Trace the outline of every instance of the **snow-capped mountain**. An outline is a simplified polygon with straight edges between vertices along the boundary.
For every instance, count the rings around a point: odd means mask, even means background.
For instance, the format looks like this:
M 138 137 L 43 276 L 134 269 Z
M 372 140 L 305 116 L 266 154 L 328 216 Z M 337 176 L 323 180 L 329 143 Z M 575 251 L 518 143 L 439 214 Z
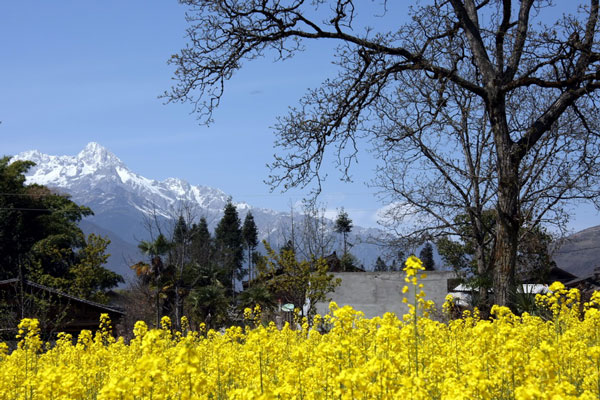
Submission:
M 204 186 L 192 185 L 181 179 L 171 178 L 161 181 L 149 179 L 133 172 L 116 156 L 98 143 L 91 142 L 77 156 L 59 156 L 43 154 L 36 150 L 28 151 L 16 155 L 12 160 L 30 160 L 37 164 L 27 172 L 27 183 L 44 185 L 70 195 L 76 203 L 90 207 L 95 215 L 82 221 L 82 228 L 86 233 L 95 232 L 110 236 L 112 243 L 110 268 L 122 274 L 131 274 L 127 267 L 132 259 L 139 258 L 136 245 L 138 241 L 147 237 L 148 233 L 143 221 L 156 217 L 166 224 L 181 213 L 182 207 L 186 207 L 199 217 L 204 216 L 212 229 L 218 223 L 229 196 L 221 190 Z M 285 238 L 290 222 L 290 214 L 250 206 L 245 203 L 235 203 L 241 219 L 251 210 L 258 228 L 260 239 L 265 239 L 276 246 Z M 377 235 L 378 230 L 353 227 L 353 240 L 356 244 L 352 251 L 368 270 L 372 266 L 379 250 L 375 246 L 362 243 L 356 238 Z
M 35 162 L 36 166 L 29 171 L 28 182 L 66 190 L 78 201 L 86 205 L 94 203 L 98 212 L 102 212 L 111 202 L 119 197 L 121 190 L 125 190 L 127 203 L 145 213 L 156 212 L 165 217 L 171 217 L 170 209 L 180 202 L 189 202 L 208 209 L 221 209 L 229 197 L 220 190 L 202 186 L 193 186 L 182 180 L 175 178 L 169 178 L 163 181 L 158 181 L 145 178 L 129 170 L 119 158 L 97 143 L 89 143 L 77 156 L 55 156 L 43 154 L 35 150 L 19 154 L 13 159 L 29 160 Z M 98 198 L 100 193 L 102 198 Z

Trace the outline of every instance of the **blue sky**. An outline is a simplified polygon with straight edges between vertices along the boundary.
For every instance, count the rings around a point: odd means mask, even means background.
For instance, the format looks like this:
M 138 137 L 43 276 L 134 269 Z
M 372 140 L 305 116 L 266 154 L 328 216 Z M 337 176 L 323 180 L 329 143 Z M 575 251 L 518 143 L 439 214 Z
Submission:
M 165 64 L 170 56 L 185 45 L 185 8 L 174 0 L 34 1 L 2 1 L 0 9 L 0 122 L 1 153 L 8 155 L 34 149 L 50 154 L 77 154 L 89 141 L 97 141 L 112 151 L 134 171 L 149 178 L 161 180 L 170 177 L 182 178 L 191 183 L 216 187 L 233 196 L 234 201 L 244 201 L 255 206 L 284 210 L 302 199 L 306 192 L 270 193 L 269 187 L 262 182 L 269 174 L 266 164 L 272 160 L 274 135 L 271 126 L 309 89 L 336 72 L 330 61 L 330 44 L 321 44 L 283 63 L 273 63 L 271 58 L 249 63 L 229 82 L 221 106 L 214 115 L 215 121 L 210 127 L 200 126 L 188 105 L 174 104 L 166 105 L 157 97 L 171 86 L 172 67 Z M 331 169 L 321 200 L 333 212 L 343 206 L 357 225 L 376 226 L 375 212 L 383 205 L 375 197 L 375 190 L 364 185 L 372 178 L 376 163 L 368 152 L 362 151 L 353 172 L 354 183 L 340 182 L 338 173 Z M 579 209 L 570 227 L 576 230 L 600 224 L 600 215 L 590 207 Z

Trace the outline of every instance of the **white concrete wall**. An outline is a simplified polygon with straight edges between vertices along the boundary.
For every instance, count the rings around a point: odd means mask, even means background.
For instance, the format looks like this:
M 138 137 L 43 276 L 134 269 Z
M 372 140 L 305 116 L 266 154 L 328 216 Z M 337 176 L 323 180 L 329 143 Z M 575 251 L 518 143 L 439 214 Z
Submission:
M 365 313 L 365 317 L 370 318 L 377 316 L 381 316 L 386 312 L 393 312 L 399 317 L 408 312 L 408 306 L 401 301 L 405 295 L 411 301 L 413 295 L 411 290 L 406 295 L 402 294 L 402 288 L 406 285 L 404 272 L 344 272 L 334 274 L 336 278 L 342 278 L 342 283 L 328 296 L 340 306 L 348 305 Z M 427 277 L 419 282 L 424 284 L 424 290 L 426 294 L 426 300 L 433 300 L 439 309 L 447 296 L 447 280 L 456 277 L 453 271 L 426 271 Z M 320 315 L 328 312 L 328 303 L 317 303 L 317 311 Z M 413 288 L 410 283 L 408 288 Z

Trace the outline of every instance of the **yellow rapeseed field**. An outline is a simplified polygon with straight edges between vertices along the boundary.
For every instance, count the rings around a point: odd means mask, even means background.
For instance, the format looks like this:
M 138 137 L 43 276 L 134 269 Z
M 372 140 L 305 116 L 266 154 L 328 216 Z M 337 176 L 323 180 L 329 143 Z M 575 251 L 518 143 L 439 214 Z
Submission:
M 313 328 L 303 324 L 301 329 L 278 328 L 273 324 L 251 328 L 232 327 L 223 333 L 212 331 L 194 331 L 172 332 L 168 318 L 164 318 L 162 329 L 149 330 L 144 323 L 138 322 L 134 330 L 135 338 L 128 344 L 110 335 L 110 321 L 104 318 L 96 335 L 83 331 L 75 341 L 67 335 L 61 335 L 55 345 L 50 347 L 40 341 L 37 320 L 23 320 L 20 325 L 19 348 L 9 353 L 6 345 L 0 344 L 0 399 L 382 399 L 600 399 L 600 293 L 596 293 L 587 304 L 580 304 L 578 291 L 568 291 L 559 283 L 552 284 L 549 295 L 539 296 L 538 301 L 550 310 L 552 318 L 544 319 L 526 314 L 515 316 L 506 308 L 494 306 L 491 319 L 481 320 L 475 312 L 447 323 L 437 322 L 425 316 L 430 305 L 419 290 L 420 261 L 412 256 L 407 262 L 407 285 L 413 285 L 410 313 L 402 319 L 388 313 L 380 318 L 367 319 L 351 308 L 332 305 L 330 315 L 316 318 Z M 251 310 L 246 310 L 250 319 L 257 315 Z

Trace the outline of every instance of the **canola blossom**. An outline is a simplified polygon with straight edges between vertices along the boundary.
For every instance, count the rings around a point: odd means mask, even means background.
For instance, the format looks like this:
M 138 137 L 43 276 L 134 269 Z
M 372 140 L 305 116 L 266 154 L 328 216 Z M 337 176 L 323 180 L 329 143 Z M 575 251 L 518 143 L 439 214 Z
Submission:
M 103 317 L 98 333 L 83 331 L 76 340 L 63 333 L 51 347 L 40 340 L 37 321 L 26 319 L 19 325 L 18 348 L 9 353 L 7 345 L 0 344 L 0 399 L 382 399 L 599 399 L 600 393 L 600 293 L 595 293 L 587 303 L 581 304 L 578 292 L 553 283 L 549 294 L 537 297 L 538 305 L 547 308 L 549 317 L 544 319 L 527 314 L 516 316 L 508 308 L 495 306 L 490 319 L 480 319 L 477 312 L 464 314 L 462 318 L 443 323 L 425 316 L 432 304 L 425 301 L 418 282 L 421 265 L 416 258 L 407 262 L 407 285 L 414 285 L 409 314 L 403 319 L 391 314 L 369 319 L 348 306 L 338 307 L 332 302 L 329 315 L 316 317 L 312 327 L 305 320 L 299 329 L 260 324 L 256 312 L 247 309 L 247 316 L 256 327 L 232 327 L 222 333 L 211 330 L 192 331 L 184 327 L 182 332 L 172 331 L 169 318 L 163 318 L 161 329 L 149 329 L 143 321 L 136 323 L 133 340 L 113 339 L 108 318 Z

